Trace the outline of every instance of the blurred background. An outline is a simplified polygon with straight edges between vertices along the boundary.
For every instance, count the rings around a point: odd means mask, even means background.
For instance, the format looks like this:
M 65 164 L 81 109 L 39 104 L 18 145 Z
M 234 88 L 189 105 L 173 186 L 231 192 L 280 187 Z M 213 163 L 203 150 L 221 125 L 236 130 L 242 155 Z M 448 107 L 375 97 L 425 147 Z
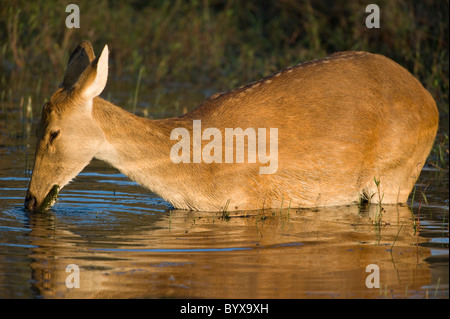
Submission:
M 156 117 L 180 114 L 193 108 L 210 95 L 218 91 L 225 91 L 274 73 L 289 66 L 309 60 L 324 57 L 337 51 L 364 50 L 388 56 L 411 71 L 431 93 L 437 102 L 441 117 L 440 129 L 434 154 L 436 161 L 448 162 L 449 56 L 448 0 L 424 0 L 354 1 L 338 0 L 322 1 L 300 0 L 243 1 L 236 0 L 158 1 L 121 1 L 115 0 L 77 1 L 80 11 L 80 29 L 66 27 L 66 6 L 74 1 L 0 1 L 0 100 L 3 113 L 18 108 L 30 116 L 39 114 L 43 103 L 53 92 L 61 80 L 70 54 L 82 39 L 90 40 L 98 55 L 106 43 L 110 49 L 110 74 L 108 86 L 103 96 L 143 116 Z M 380 29 L 366 28 L 366 5 L 376 3 L 380 9 Z

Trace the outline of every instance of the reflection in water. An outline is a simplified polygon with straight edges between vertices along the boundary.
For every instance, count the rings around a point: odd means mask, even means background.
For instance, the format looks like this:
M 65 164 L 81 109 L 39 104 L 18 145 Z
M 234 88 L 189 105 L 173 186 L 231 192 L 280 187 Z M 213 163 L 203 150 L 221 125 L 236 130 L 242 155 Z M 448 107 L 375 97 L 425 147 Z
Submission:
M 427 241 L 416 229 L 410 209 L 404 206 L 386 206 L 380 224 L 376 226 L 376 205 L 361 210 L 356 206 L 327 209 L 253 212 L 237 214 L 225 219 L 218 213 L 175 211 L 141 214 L 127 213 L 99 214 L 88 212 L 75 215 L 56 212 L 29 215 L 28 244 L 31 250 L 32 285 L 36 295 L 51 298 L 123 297 L 174 298 L 178 297 L 223 298 L 354 298 L 403 297 L 422 297 L 426 294 L 422 287 L 430 284 L 431 272 L 425 259 L 430 257 L 430 250 L 419 244 Z M 370 264 L 377 264 L 380 270 L 381 289 L 368 289 L 365 284 L 368 274 L 365 267 Z M 65 267 L 74 263 L 80 267 L 80 288 L 67 288 L 65 282 L 67 275 Z

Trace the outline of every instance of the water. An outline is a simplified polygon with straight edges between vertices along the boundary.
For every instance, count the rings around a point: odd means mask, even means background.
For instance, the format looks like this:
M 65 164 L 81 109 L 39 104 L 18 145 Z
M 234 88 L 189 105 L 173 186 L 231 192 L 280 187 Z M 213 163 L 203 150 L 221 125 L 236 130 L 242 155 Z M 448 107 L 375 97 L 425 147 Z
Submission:
M 46 214 L 30 214 L 22 208 L 30 175 L 35 143 L 32 134 L 36 119 L 30 123 L 22 122 L 19 112 L 0 115 L 0 298 L 104 298 L 108 297 L 173 298 L 449 298 L 448 259 L 448 173 L 427 167 L 420 177 L 412 209 L 408 206 L 386 206 L 380 223 L 376 222 L 377 207 L 346 206 L 322 209 L 278 209 L 247 213 L 239 212 L 224 216 L 220 213 L 190 212 L 171 209 L 170 205 L 102 162 L 94 161 L 69 185 L 63 189 L 55 206 Z M 366 278 L 374 273 L 365 271 L 370 264 L 379 268 L 380 288 L 366 288 Z M 75 264 L 79 269 L 79 288 L 68 288 L 65 281 L 72 273 L 65 267 Z

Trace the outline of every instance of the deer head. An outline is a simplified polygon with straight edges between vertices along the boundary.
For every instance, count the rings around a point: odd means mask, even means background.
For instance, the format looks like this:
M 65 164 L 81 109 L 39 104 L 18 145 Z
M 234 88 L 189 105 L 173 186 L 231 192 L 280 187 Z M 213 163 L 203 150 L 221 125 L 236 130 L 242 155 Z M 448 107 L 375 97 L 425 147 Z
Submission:
M 94 100 L 103 90 L 107 82 L 108 70 L 108 48 L 106 44 L 99 58 L 95 58 L 92 46 L 89 42 L 83 41 L 71 54 L 63 80 L 60 86 L 45 105 L 42 110 L 42 114 L 36 130 L 37 142 L 34 167 L 29 187 L 25 201 L 25 207 L 31 211 L 38 211 L 47 209 L 43 203 L 55 190 L 55 185 L 61 188 L 68 184 L 92 159 L 101 147 L 104 140 L 103 132 L 92 116 Z

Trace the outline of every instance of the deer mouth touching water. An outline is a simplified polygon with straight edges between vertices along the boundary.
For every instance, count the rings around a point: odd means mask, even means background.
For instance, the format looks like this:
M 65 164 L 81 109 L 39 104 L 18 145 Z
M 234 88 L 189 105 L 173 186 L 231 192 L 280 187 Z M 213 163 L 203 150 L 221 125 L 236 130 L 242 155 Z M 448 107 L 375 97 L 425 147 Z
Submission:
M 176 118 L 153 120 L 138 117 L 99 97 L 107 82 L 108 70 L 108 46 L 96 59 L 91 44 L 85 40 L 72 52 L 62 83 L 43 109 L 37 129 L 37 142 L 34 167 L 24 206 L 31 211 L 40 211 L 49 208 L 53 203 L 59 190 L 69 183 L 94 158 L 106 161 L 127 176 L 171 203 L 175 208 L 206 211 L 235 210 L 251 210 L 280 207 L 285 203 L 293 207 L 309 207 L 352 204 L 364 200 L 378 202 L 380 193 L 385 204 L 406 202 L 433 145 L 438 125 L 438 111 L 433 98 L 407 70 L 386 57 L 366 52 L 341 52 L 328 57 L 295 66 L 230 92 L 213 96 L 191 112 Z M 260 132 L 264 129 L 277 129 L 277 139 L 270 139 L 269 134 L 258 136 L 258 154 L 264 157 L 269 149 L 259 148 L 261 142 L 276 143 L 275 169 L 261 175 L 261 167 L 268 164 L 252 154 L 255 128 Z M 225 136 L 228 128 L 243 128 L 243 135 L 231 137 L 231 141 L 248 147 L 247 152 L 240 153 L 241 161 L 237 161 L 238 151 L 226 159 L 227 146 L 219 141 L 218 135 Z M 196 139 L 194 126 L 199 119 L 204 130 Z M 185 138 L 194 137 L 174 150 L 174 146 Z M 210 160 L 203 160 L 199 153 Z

